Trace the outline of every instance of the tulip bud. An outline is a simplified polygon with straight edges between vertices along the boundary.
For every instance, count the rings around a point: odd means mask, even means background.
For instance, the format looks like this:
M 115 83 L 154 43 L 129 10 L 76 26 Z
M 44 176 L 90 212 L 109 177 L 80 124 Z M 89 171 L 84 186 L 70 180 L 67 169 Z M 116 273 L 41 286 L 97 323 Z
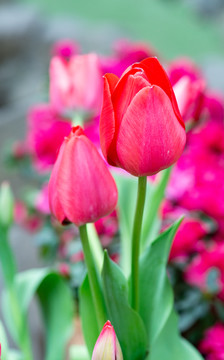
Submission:
M 152 175 L 170 166 L 175 163 L 182 153 L 186 141 L 185 126 L 179 111 L 174 93 L 168 77 L 164 70 L 156 58 L 148 58 L 129 67 L 123 74 L 120 79 L 116 75 L 110 74 L 106 74 L 104 78 L 104 97 L 100 123 L 100 139 L 102 151 L 109 164 L 122 168 L 135 176 L 143 176 Z
M 94 348 L 92 356 L 92 360 L 123 360 L 123 357 L 121 349 L 113 327 L 110 322 L 111 321 L 107 321 L 104 326 L 99 336 Z
M 7 228 L 12 224 L 13 220 L 13 214 L 14 202 L 12 193 L 9 185 L 7 182 L 3 182 L 0 188 L 0 226 L 4 228 Z
M 99 112 L 102 100 L 102 76 L 99 59 L 97 55 L 93 53 L 83 55 L 79 55 L 71 56 L 69 60 L 65 61 L 59 57 L 53 57 L 50 66 L 50 101 L 53 108 L 59 113 L 65 114 L 74 111 L 90 112 L 96 114 Z
M 107 215 L 113 211 L 116 205 L 118 196 L 115 182 L 102 158 L 93 144 L 85 135 L 80 126 L 73 127 L 69 136 L 64 141 L 61 147 L 50 178 L 49 187 L 49 202 L 51 211 L 62 224 L 72 222 L 78 226 L 84 225 L 89 222 L 95 222 L 100 218 Z

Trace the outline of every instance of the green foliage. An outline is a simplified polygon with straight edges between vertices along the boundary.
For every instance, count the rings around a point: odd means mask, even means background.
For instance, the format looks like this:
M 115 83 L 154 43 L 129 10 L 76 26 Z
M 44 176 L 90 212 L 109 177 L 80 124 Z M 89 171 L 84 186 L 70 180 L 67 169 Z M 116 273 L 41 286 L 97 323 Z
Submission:
M 87 348 L 84 346 L 78 345 L 74 345 L 70 347 L 69 352 L 69 360 L 90 360 L 90 359 Z
M 0 187 L 0 226 L 3 228 L 9 228 L 13 221 L 13 214 L 14 200 L 13 195 L 10 188 L 9 184 L 5 182 L 6 183 L 2 183 Z
M 2 322 L 0 320 L 0 336 L 1 352 L 1 360 L 8 360 L 8 345 L 6 335 Z
M 153 345 L 151 349 L 150 354 L 146 360 L 156 360 L 160 359 L 173 360 L 201 360 L 203 359 L 196 349 L 188 342 L 185 339 L 181 338 L 177 331 L 178 327 L 177 317 L 174 311 L 172 311 L 167 321 L 160 334 Z
M 173 295 L 171 287 L 167 278 L 166 269 L 167 262 L 172 241 L 179 226 L 181 221 L 181 220 L 173 224 L 169 229 L 164 232 L 155 240 L 151 246 L 147 248 L 140 260 L 140 314 L 145 324 L 147 331 L 150 345 L 151 345 L 163 327 L 167 320 L 173 307 Z
M 114 175 L 118 189 L 119 195 L 118 201 L 119 217 L 119 223 L 121 235 L 121 266 L 127 278 L 130 274 L 131 254 L 131 247 L 132 227 L 134 216 L 136 199 L 137 195 L 137 179 L 133 177 L 129 176 L 119 175 L 115 173 L 112 175 Z M 147 187 L 145 203 L 145 208 L 144 219 L 148 221 L 145 214 L 148 214 L 151 203 L 151 184 L 147 182 Z M 145 232 L 145 236 L 147 236 L 147 232 Z
M 180 224 L 181 220 L 179 220 L 157 238 L 146 250 L 142 256 L 140 262 L 140 314 L 145 324 L 147 331 L 149 342 L 149 354 L 146 360 L 156 360 L 160 359 L 175 360 L 201 360 L 202 358 L 198 352 L 185 340 L 179 335 L 177 317 L 173 309 L 173 292 L 166 273 L 166 268 L 171 245 L 176 232 Z
M 19 0 L 28 3 L 35 4 L 50 15 L 61 14 L 68 15 L 75 18 L 80 17 L 85 20 L 86 30 L 91 32 L 93 26 L 108 25 L 108 23 L 118 29 L 117 32 L 122 29 L 122 33 L 128 34 L 128 36 L 143 41 L 148 41 L 162 57 L 171 58 L 180 55 L 186 55 L 190 56 L 194 59 L 202 59 L 205 55 L 217 53 L 224 55 L 221 36 L 213 24 L 208 21 L 204 21 L 195 15 L 182 1 L 142 0 L 140 5 L 132 0 L 115 0 L 111 1 L 97 0 L 78 1 L 70 0 L 63 2 L 59 0 Z M 105 44 L 108 44 L 108 31 L 106 27 Z
M 30 303 L 33 297 L 37 294 L 42 311 L 46 334 L 46 349 L 45 360 L 61 360 L 65 353 L 65 348 L 71 333 L 74 315 L 74 308 L 73 299 L 70 290 L 62 277 L 58 274 L 45 269 L 34 269 L 18 274 L 15 279 L 16 294 L 18 296 L 20 308 L 23 314 L 27 314 Z M 9 329 L 14 329 L 12 335 L 18 337 L 19 335 L 15 334 L 14 321 L 9 301 L 7 301 L 9 293 L 5 291 L 3 306 L 3 310 Z
M 80 313 L 82 324 L 82 328 L 87 348 L 88 348 L 89 354 L 91 357 L 94 346 L 99 335 L 99 333 L 96 315 L 89 283 L 88 275 L 86 275 L 82 284 L 79 290 L 80 308 Z
M 102 269 L 103 289 L 109 317 L 109 319 L 114 327 L 116 333 L 122 349 L 124 360 L 142 360 L 145 358 L 147 350 L 147 341 L 146 334 L 143 322 L 138 313 L 131 308 L 128 301 L 128 286 L 127 281 L 119 267 L 111 260 L 105 251 L 103 270 Z
M 150 197 L 147 204 L 145 211 L 143 227 L 142 232 L 141 251 L 143 251 L 152 241 L 157 235 L 160 227 L 160 222 L 158 218 L 158 211 L 161 203 L 164 197 L 166 187 L 168 183 L 172 169 L 172 166 L 167 169 L 163 170 L 160 174 L 160 178 L 158 182 L 151 184 L 150 189 Z

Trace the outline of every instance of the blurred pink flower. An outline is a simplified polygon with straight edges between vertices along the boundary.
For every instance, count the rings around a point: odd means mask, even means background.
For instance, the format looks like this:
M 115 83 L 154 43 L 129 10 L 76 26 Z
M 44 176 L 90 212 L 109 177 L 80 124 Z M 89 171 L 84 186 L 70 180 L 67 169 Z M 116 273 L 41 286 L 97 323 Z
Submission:
M 51 50 L 52 56 L 58 56 L 62 58 L 63 59 L 69 60 L 71 57 L 71 56 L 76 55 L 79 51 L 79 47 L 77 43 L 70 39 L 62 39 L 64 40 L 60 40 L 55 43 L 54 44 Z
M 34 233 L 40 229 L 42 227 L 43 223 L 42 219 L 36 215 L 34 214 L 29 214 L 28 210 L 25 204 L 21 201 L 16 201 L 15 205 L 14 206 L 14 217 L 15 223 L 23 227 L 27 230 L 32 233 Z
M 224 325 L 220 323 L 216 323 L 215 325 L 206 330 L 204 338 L 200 343 L 199 346 L 199 350 L 203 353 L 201 354 L 205 355 L 207 360 L 224 360 Z
M 28 115 L 28 125 L 27 142 L 29 151 L 33 157 L 36 168 L 41 171 L 45 170 L 49 170 L 54 163 L 56 159 L 58 151 L 63 141 L 65 136 L 69 135 L 71 128 L 70 123 L 66 121 L 62 118 L 58 116 L 49 104 L 41 104 L 31 108 L 31 109 Z
M 139 62 L 146 58 L 151 56 L 155 56 L 155 51 L 149 47 L 146 43 L 140 42 L 132 42 L 126 39 L 121 39 L 115 43 L 114 48 L 114 55 L 106 57 L 101 57 L 101 65 L 103 73 L 111 73 L 116 74 L 119 78 L 127 68 L 134 63 Z
M 24 202 L 20 201 L 16 201 L 14 205 L 14 220 L 16 224 L 21 225 L 24 223 L 28 216 L 28 211 L 26 206 Z
M 35 205 L 36 209 L 40 212 L 47 215 L 50 214 L 49 204 L 48 195 L 48 183 L 45 183 L 39 193 L 36 198 Z
M 176 97 L 179 109 L 184 121 L 191 120 L 195 120 L 197 121 L 201 112 L 202 108 L 203 101 L 205 88 L 205 84 L 204 80 L 198 79 L 200 80 L 193 81 L 187 76 L 183 76 L 173 87 Z
M 197 249 L 199 245 L 199 241 L 206 235 L 208 231 L 205 223 L 199 219 L 193 218 L 185 218 L 182 222 L 175 236 L 171 249 L 170 256 L 170 260 L 173 260 L 177 258 L 184 258 Z
M 89 54 L 72 56 L 68 62 L 64 61 L 59 57 L 53 57 L 50 64 L 50 101 L 54 109 L 61 114 L 70 114 L 72 117 L 72 112 L 77 111 L 85 112 L 98 115 L 102 104 L 103 84 L 102 73 L 100 67 L 99 57 L 93 53 Z
M 211 248 L 203 251 L 196 256 L 191 263 L 186 269 L 185 274 L 185 280 L 192 285 L 196 286 L 206 293 L 210 293 L 212 289 L 209 289 L 208 279 L 209 275 L 212 270 L 216 270 L 217 274 L 216 283 L 213 279 L 213 284 L 217 289 L 217 293 L 220 298 L 224 301 L 224 260 L 223 262 L 224 256 L 224 244 L 214 244 Z
M 204 99 L 205 91 L 205 81 L 202 76 L 200 72 L 192 61 L 185 58 L 181 58 L 176 60 L 171 63 L 168 69 L 168 73 L 176 96 L 178 105 L 182 116 L 185 121 L 190 120 L 198 120 L 201 113 Z
M 201 124 L 188 133 L 186 150 L 182 156 L 178 161 L 171 175 L 171 180 L 168 187 L 167 192 L 168 199 L 177 202 L 179 206 L 183 207 L 189 210 L 199 210 L 216 219 L 224 218 L 224 203 L 223 199 L 224 189 L 224 123 L 210 120 Z
M 223 123 L 224 117 L 224 98 L 222 94 L 217 93 L 213 91 L 207 91 L 206 95 L 204 99 L 203 106 L 203 112 L 208 119 L 215 120 L 220 122 Z
M 95 226 L 98 234 L 100 238 L 101 242 L 103 246 L 108 246 L 111 242 L 116 234 L 118 230 L 118 220 L 116 211 L 114 210 L 111 214 L 105 217 L 100 219 L 96 222 L 95 221 Z
M 22 159 L 23 158 L 27 155 L 28 151 L 26 142 L 22 141 L 17 141 L 15 142 L 14 143 L 12 149 L 12 153 L 14 157 L 14 158 L 18 159 Z
M 175 85 L 182 77 L 187 76 L 191 81 L 195 81 L 201 79 L 202 79 L 202 75 L 200 71 L 194 63 L 193 61 L 187 58 L 178 58 L 170 63 L 168 70 L 169 77 L 172 84 L 173 85 Z
M 68 264 L 66 263 L 60 263 L 58 266 L 58 270 L 61 275 L 65 277 L 69 277 L 70 275 L 70 269 Z

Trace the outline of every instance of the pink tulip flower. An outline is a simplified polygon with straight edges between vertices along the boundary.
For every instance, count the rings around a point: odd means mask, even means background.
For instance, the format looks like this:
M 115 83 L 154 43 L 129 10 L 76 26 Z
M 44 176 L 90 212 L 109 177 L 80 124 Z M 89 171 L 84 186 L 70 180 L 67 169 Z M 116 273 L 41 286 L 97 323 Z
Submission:
M 64 141 L 61 147 L 49 181 L 49 202 L 51 211 L 58 220 L 63 224 L 72 222 L 78 226 L 91 222 L 95 222 L 100 218 L 107 215 L 113 211 L 116 205 L 118 195 L 116 185 L 105 163 L 92 143 L 85 135 L 80 126 L 73 128 L 69 136 Z
M 102 75 L 99 60 L 97 55 L 93 53 L 85 55 L 80 55 L 72 56 L 69 61 L 65 61 L 59 57 L 53 57 L 50 66 L 50 100 L 51 104 L 56 111 L 62 114 L 67 114 L 75 111 L 88 112 L 92 114 L 98 114 L 102 103 Z
M 110 74 L 106 74 L 104 80 L 104 97 L 100 123 L 100 139 L 102 151 L 109 164 L 115 166 L 120 167 L 135 176 L 141 176 L 152 175 L 170 166 L 175 163 L 182 153 L 186 139 L 185 128 L 183 120 L 180 114 L 172 87 L 168 78 L 164 70 L 156 58 L 148 58 L 139 63 L 135 63 L 124 72 L 120 79 L 116 75 Z

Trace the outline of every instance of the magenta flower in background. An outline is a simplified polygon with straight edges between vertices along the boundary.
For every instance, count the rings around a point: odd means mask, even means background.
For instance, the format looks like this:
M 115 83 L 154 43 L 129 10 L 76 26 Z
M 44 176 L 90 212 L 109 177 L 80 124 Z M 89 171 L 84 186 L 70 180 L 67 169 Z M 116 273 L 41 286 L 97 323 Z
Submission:
M 203 355 L 205 355 L 207 360 L 223 360 L 224 358 L 224 325 L 220 323 L 216 323 L 215 325 L 206 330 L 204 337 L 204 339 L 200 342 L 199 346 L 199 350 L 201 351 Z
M 208 230 L 205 223 L 204 224 L 202 220 L 194 218 L 185 218 L 182 222 L 175 236 L 171 249 L 170 256 L 170 261 L 180 258 L 184 259 L 199 248 L 201 247 L 200 240 L 207 234 Z
M 215 270 L 217 274 L 216 283 L 213 279 L 213 287 L 216 287 L 216 291 L 219 297 L 224 301 L 224 260 L 223 262 L 224 256 L 224 243 L 218 244 L 219 243 L 211 245 L 209 249 L 203 251 L 196 256 L 187 268 L 185 272 L 185 280 L 189 283 L 199 288 L 202 292 L 209 293 L 213 292 L 209 287 L 209 275 L 211 271 Z
M 28 118 L 27 140 L 27 144 L 29 151 L 33 158 L 35 167 L 41 171 L 45 171 L 50 169 L 54 163 L 56 159 L 58 151 L 62 143 L 65 136 L 69 135 L 71 130 L 71 126 L 69 122 L 59 116 L 55 112 L 49 104 L 41 104 L 35 106 L 29 111 Z
M 48 195 L 48 183 L 45 183 L 42 187 L 42 188 L 36 198 L 35 202 L 35 206 L 37 210 L 43 214 L 47 215 L 50 214 L 49 202 Z
M 100 61 L 103 74 L 108 73 L 112 73 L 120 77 L 125 70 L 134 63 L 139 62 L 151 56 L 155 56 L 156 52 L 145 43 L 141 42 L 132 42 L 126 39 L 121 39 L 115 43 L 114 48 L 114 53 L 112 56 L 106 57 L 101 56 Z
M 63 39 L 63 40 L 56 41 L 52 47 L 51 52 L 52 56 L 57 56 L 62 58 L 63 59 L 68 60 L 74 55 L 75 55 L 79 53 L 79 45 L 74 41 L 70 39 Z
M 88 54 L 72 56 L 69 61 L 65 61 L 59 57 L 53 57 L 50 64 L 50 101 L 53 108 L 60 114 L 71 114 L 75 111 L 81 111 L 87 113 L 91 113 L 91 115 L 96 115 L 99 113 L 102 102 L 102 97 L 103 85 L 99 59 L 97 55 L 93 53 Z
M 207 91 L 204 99 L 203 106 L 203 115 L 204 115 L 209 119 L 217 121 L 223 123 L 224 117 L 224 99 L 223 95 L 213 91 Z
M 200 72 L 192 61 L 184 58 L 181 58 L 174 61 L 169 65 L 168 72 L 170 80 L 173 86 L 180 112 L 185 122 L 186 121 L 191 120 L 196 121 L 199 119 L 202 109 L 204 100 L 205 92 L 205 81 L 202 76 Z

